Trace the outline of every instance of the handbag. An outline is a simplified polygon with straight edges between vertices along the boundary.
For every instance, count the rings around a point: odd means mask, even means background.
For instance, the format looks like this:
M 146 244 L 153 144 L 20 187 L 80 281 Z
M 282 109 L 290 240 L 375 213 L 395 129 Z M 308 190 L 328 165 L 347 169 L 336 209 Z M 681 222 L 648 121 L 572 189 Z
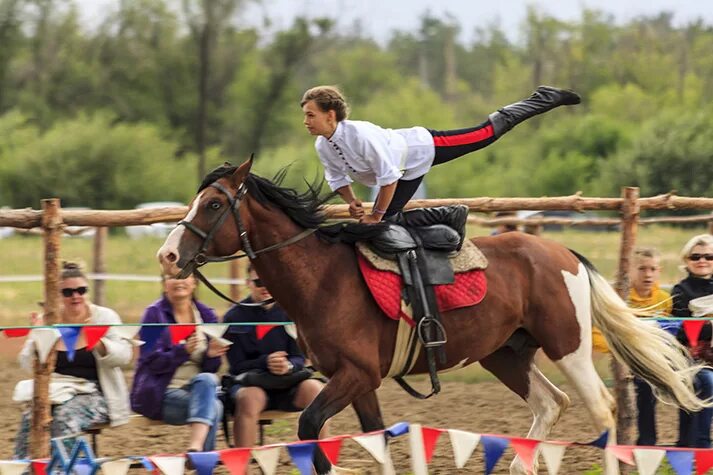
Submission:
M 307 368 L 303 368 L 296 371 L 283 375 L 276 375 L 261 369 L 247 371 L 238 375 L 233 378 L 233 383 L 243 386 L 256 386 L 268 390 L 280 390 L 292 388 L 303 381 L 308 379 L 314 374 L 313 370 Z

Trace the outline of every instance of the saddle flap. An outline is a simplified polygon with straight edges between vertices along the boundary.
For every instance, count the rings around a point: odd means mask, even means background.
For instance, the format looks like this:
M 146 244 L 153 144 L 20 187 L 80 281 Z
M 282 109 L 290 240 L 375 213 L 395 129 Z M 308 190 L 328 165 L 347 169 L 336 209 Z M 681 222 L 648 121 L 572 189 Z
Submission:
M 387 227 L 380 233 L 376 236 L 371 238 L 368 242 L 371 247 L 380 255 L 389 257 L 415 249 L 417 247 L 417 243 L 408 231 L 400 225 L 389 223 Z

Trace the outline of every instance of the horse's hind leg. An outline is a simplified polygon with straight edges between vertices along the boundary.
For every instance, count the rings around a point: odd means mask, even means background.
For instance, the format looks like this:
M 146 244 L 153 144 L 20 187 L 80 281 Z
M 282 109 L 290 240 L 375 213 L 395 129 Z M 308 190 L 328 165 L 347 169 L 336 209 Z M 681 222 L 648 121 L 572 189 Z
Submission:
M 540 371 L 535 365 L 533 360 L 535 349 L 530 348 L 517 352 L 509 347 L 504 347 L 480 361 L 481 365 L 493 374 L 509 388 L 527 402 L 534 416 L 532 425 L 526 437 L 541 440 L 547 438 L 552 428 L 569 405 L 569 399 L 567 395 L 552 384 Z M 510 473 L 514 475 L 524 475 L 528 473 L 519 457 L 515 457 L 510 467 Z M 534 461 L 533 473 L 537 473 L 538 460 L 536 455 Z

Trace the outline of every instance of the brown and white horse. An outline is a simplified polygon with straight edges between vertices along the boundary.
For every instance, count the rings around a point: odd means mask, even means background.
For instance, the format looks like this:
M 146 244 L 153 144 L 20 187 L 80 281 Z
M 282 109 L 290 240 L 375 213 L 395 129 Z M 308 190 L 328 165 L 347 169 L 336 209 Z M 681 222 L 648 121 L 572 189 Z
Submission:
M 257 272 L 276 300 L 296 324 L 300 343 L 315 366 L 330 379 L 320 394 L 300 416 L 298 434 L 301 439 L 316 439 L 324 422 L 352 403 L 365 432 L 385 428 L 375 392 L 390 368 L 398 323 L 384 316 L 361 276 L 354 247 L 320 239 L 320 231 L 313 232 L 324 220 L 317 190 L 300 193 L 250 173 L 252 159 L 237 167 L 221 166 L 206 177 L 183 222 L 173 230 L 157 253 L 165 274 L 184 277 L 212 256 L 230 256 L 241 250 L 249 254 Z M 443 313 L 443 321 L 448 336 L 446 361 L 439 369 L 478 362 L 526 401 L 535 416 L 527 437 L 544 440 L 569 403 L 569 397 L 547 380 L 533 362 L 535 350 L 540 347 L 566 376 L 588 407 L 596 431 L 609 430 L 609 443 L 616 443 L 615 402 L 596 372 L 591 357 L 591 328 L 593 323 L 601 329 L 615 355 L 677 405 L 695 412 L 706 405 L 695 396 L 692 381 L 697 367 L 691 366 L 685 350 L 667 332 L 641 321 L 587 261 L 556 242 L 520 233 L 510 233 L 472 239 L 490 261 L 487 269 L 488 293 L 480 304 Z M 526 334 L 531 344 L 518 351 L 505 344 L 515 331 Z M 317 449 L 314 462 L 318 474 L 329 473 L 332 468 L 323 453 Z M 422 354 L 410 374 L 427 373 L 426 359 Z M 618 473 L 618 464 L 608 456 L 605 462 L 606 474 Z M 516 457 L 511 466 L 511 473 L 523 474 L 528 471 Z

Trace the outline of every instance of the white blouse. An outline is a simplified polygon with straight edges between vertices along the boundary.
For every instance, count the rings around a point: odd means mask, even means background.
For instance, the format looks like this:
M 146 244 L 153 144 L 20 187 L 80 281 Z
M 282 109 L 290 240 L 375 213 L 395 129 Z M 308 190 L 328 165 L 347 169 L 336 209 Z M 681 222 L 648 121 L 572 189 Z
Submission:
M 322 136 L 317 137 L 315 145 L 319 158 L 325 169 L 325 179 L 333 191 L 355 181 L 368 186 L 385 186 L 400 179 L 411 180 L 423 176 L 431 167 L 435 154 L 433 138 L 428 130 L 422 127 L 415 127 L 403 129 L 385 129 L 366 121 L 343 120 L 339 122 L 333 135 L 328 139 Z

